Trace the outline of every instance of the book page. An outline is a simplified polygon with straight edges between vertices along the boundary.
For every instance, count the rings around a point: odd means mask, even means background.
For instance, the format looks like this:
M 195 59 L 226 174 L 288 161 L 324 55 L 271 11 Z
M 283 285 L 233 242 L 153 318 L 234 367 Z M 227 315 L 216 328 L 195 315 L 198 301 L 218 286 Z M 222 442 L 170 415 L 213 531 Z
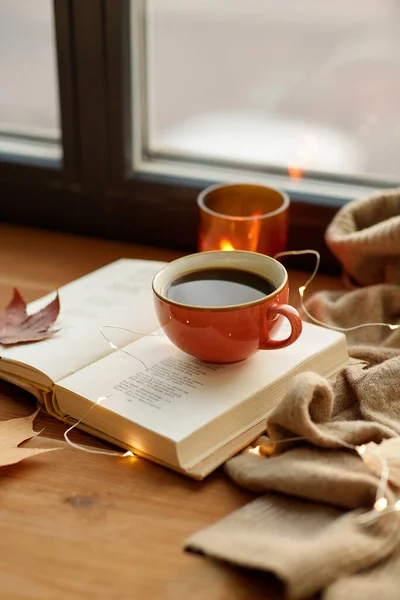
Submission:
M 100 328 L 111 325 L 127 328 L 139 333 L 146 333 L 159 327 L 153 304 L 151 284 L 153 276 L 166 263 L 128 259 L 121 259 L 65 286 L 60 289 L 60 313 L 54 327 L 59 329 L 51 338 L 32 344 L 25 344 L 0 350 L 1 358 L 12 359 L 26 364 L 44 373 L 54 382 L 112 352 L 110 345 L 100 332 Z M 111 341 L 119 347 L 141 337 L 137 334 L 109 328 L 103 330 Z M 50 294 L 46 297 L 29 304 L 29 313 L 34 312 L 46 305 L 54 298 L 55 294 Z
M 125 348 L 132 356 L 118 351 L 59 382 L 60 386 L 94 402 L 101 396 L 101 405 L 135 423 L 177 442 L 182 440 L 201 427 L 239 404 L 295 367 L 305 359 L 334 344 L 343 335 L 305 323 L 303 333 L 295 343 L 284 349 L 259 351 L 246 361 L 229 365 L 218 365 L 201 362 L 181 352 L 163 335 L 143 338 Z M 80 418 L 88 410 L 79 405 L 79 397 L 60 392 L 59 409 L 75 418 Z M 95 408 L 91 413 L 91 423 L 95 428 Z

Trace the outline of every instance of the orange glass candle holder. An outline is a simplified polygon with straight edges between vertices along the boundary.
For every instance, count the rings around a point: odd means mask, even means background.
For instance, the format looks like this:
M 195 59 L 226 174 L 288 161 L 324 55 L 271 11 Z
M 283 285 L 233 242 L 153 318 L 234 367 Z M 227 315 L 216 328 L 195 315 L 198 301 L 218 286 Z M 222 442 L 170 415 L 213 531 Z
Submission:
M 289 197 L 283 192 L 273 188 L 256 184 L 225 184 L 208 187 L 198 195 L 199 218 L 198 251 L 223 250 L 247 250 L 273 256 L 277 253 L 285 250 L 287 244 Z

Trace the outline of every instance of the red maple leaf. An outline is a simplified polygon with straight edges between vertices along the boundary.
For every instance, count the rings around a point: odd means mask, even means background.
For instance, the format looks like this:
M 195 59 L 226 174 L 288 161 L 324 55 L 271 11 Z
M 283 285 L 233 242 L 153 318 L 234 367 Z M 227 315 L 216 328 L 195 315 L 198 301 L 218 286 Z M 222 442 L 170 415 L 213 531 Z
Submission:
M 26 303 L 17 288 L 14 288 L 14 294 L 11 301 L 2 313 L 0 311 L 0 344 L 5 345 L 37 341 L 49 338 L 56 331 L 50 327 L 55 321 L 59 313 L 60 305 L 58 293 L 53 301 L 42 309 L 32 315 L 28 315 L 26 309 Z

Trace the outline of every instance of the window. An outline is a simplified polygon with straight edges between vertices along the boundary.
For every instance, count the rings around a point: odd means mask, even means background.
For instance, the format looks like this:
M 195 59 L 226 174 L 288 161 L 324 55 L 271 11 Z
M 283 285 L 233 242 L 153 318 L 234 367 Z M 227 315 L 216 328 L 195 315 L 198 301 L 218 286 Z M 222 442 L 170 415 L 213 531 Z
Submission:
M 36 157 L 59 161 L 62 157 L 62 152 L 60 136 L 58 89 L 56 74 L 56 58 L 54 34 L 53 13 L 51 0 L 37 0 L 33 3 L 28 0 L 3 0 L 0 5 L 0 82 L 1 87 L 0 104 L 0 153 L 28 157 Z
M 397 157 L 400 151 L 400 50 L 397 33 L 400 11 L 398 3 L 391 0 L 340 0 L 331 4 L 315 0 L 208 0 L 146 0 L 141 25 L 143 31 L 140 67 L 144 124 L 142 142 L 149 156 L 195 164 L 240 168 L 244 165 L 253 173 L 271 171 L 297 183 L 305 177 L 352 183 L 361 182 L 372 187 L 378 183 L 394 184 L 399 181 Z M 138 3 L 131 1 L 139 19 Z
M 288 191 L 291 197 L 290 247 L 303 249 L 311 244 L 322 252 L 325 271 L 336 266 L 323 241 L 326 226 L 342 203 L 377 188 L 394 186 L 399 180 L 396 161 L 399 149 L 400 57 L 396 42 L 396 26 L 400 19 L 396 2 L 387 0 L 339 0 L 330 4 L 310 0 L 160 0 L 36 0 L 32 9 L 30 0 L 5 0 L 0 10 L 8 16 L 9 26 L 1 19 L 0 45 L 8 50 L 0 55 L 0 85 L 8 91 L 0 99 L 0 210 L 5 220 L 194 251 L 196 245 L 197 213 L 195 199 L 200 189 L 213 182 L 239 180 L 264 181 Z M 22 80 L 16 77 L 22 63 L 27 72 Z M 25 91 L 13 96 L 12 85 Z M 19 48 L 18 35 L 25 41 Z

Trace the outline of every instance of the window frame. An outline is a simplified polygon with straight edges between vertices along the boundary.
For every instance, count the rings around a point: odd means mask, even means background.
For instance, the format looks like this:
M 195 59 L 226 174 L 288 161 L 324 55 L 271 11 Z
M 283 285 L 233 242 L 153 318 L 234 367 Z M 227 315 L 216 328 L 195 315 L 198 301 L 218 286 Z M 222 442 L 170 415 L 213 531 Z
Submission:
M 122 240 L 141 244 L 195 251 L 197 239 L 197 212 L 196 197 L 200 190 L 221 179 L 173 176 L 132 168 L 132 107 L 134 92 L 131 80 L 131 32 L 130 0 L 53 0 L 59 77 L 60 107 L 64 163 L 61 169 L 37 160 L 35 164 L 0 155 L 0 216 L 3 221 Z M 294 189 L 287 190 L 291 198 L 289 236 L 289 248 L 296 249 L 312 247 L 321 253 L 321 271 L 337 273 L 340 267 L 324 243 L 325 230 L 340 206 L 353 197 L 348 195 L 332 197 L 322 194 L 310 194 Z M 310 259 L 298 257 L 295 267 L 310 268 Z M 150 161 L 158 157 L 143 156 Z M 143 5 L 145 0 L 134 0 Z
M 107 173 L 107 148 L 105 115 L 104 66 L 100 58 L 104 52 L 103 41 L 102 4 L 101 0 L 53 0 L 56 51 L 58 72 L 60 120 L 62 135 L 63 159 L 61 166 L 55 162 L 38 159 L 0 155 L 0 216 L 3 221 L 25 225 L 56 229 L 73 233 L 104 235 L 104 195 Z
M 69 83 L 73 81 L 73 57 L 72 36 L 70 12 L 70 3 L 65 0 L 53 0 L 53 19 L 56 48 L 56 58 L 58 69 L 58 80 L 60 124 L 63 135 L 62 142 L 63 154 L 62 165 L 58 160 L 53 161 L 41 158 L 19 156 L 8 154 L 0 154 L 0 181 L 12 182 L 17 186 L 19 181 L 29 182 L 36 185 L 60 185 L 64 183 L 76 181 L 78 177 L 78 156 L 77 151 L 75 101 L 74 95 L 75 91 L 74 86 Z

